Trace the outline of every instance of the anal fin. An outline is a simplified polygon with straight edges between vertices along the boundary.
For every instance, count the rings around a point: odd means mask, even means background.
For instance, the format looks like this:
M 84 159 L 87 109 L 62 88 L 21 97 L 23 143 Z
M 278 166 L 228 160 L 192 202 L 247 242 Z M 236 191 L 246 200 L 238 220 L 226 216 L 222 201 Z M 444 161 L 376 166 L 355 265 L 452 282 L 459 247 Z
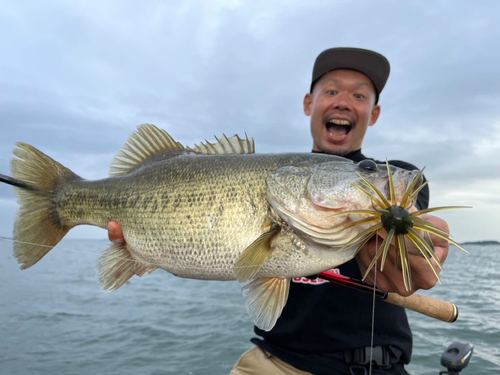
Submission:
M 245 305 L 247 311 L 256 326 L 264 331 L 268 331 L 273 328 L 283 309 L 287 301 L 288 297 L 290 283 L 290 279 L 280 278 L 259 278 L 246 285 L 242 290 L 243 297 L 246 298 Z
M 133 259 L 128 249 L 126 244 L 114 244 L 106 250 L 105 250 L 98 260 L 97 269 L 98 275 L 101 285 L 101 290 L 110 292 L 119 288 L 134 275 L 142 276 L 146 272 L 152 273 L 157 267 Z

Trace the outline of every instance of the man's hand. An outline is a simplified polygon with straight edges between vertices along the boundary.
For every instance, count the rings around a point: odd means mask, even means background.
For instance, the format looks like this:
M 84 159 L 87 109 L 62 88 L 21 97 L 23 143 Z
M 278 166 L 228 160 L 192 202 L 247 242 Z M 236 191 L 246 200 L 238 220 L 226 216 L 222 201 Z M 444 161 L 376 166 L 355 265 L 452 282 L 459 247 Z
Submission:
M 395 250 L 395 246 L 391 243 L 383 271 L 380 273 L 381 256 L 377 263 L 376 286 L 386 292 L 395 292 L 403 296 L 407 296 L 412 294 L 419 289 L 431 289 L 437 282 L 436 276 L 425 259 L 414 245 L 408 241 L 409 262 L 411 268 L 412 288 L 409 292 L 405 288 L 402 273 L 400 269 L 396 268 Z M 374 257 L 383 240 L 381 237 L 373 237 L 363 248 L 358 254 L 356 258 L 363 276 Z M 449 244 L 446 240 L 430 234 L 430 238 L 434 245 L 435 254 L 442 265 L 446 259 L 449 249 Z M 428 215 L 422 215 L 422 218 L 430 222 L 440 229 L 449 234 L 449 228 L 447 224 L 444 220 L 434 216 Z M 370 272 L 365 281 L 373 285 L 375 280 L 375 266 Z M 438 274 L 441 271 L 435 261 L 431 260 Z
M 121 227 L 119 223 L 115 221 L 113 221 L 108 224 L 108 234 L 109 240 L 115 243 L 123 243 L 125 242 L 123 234 Z

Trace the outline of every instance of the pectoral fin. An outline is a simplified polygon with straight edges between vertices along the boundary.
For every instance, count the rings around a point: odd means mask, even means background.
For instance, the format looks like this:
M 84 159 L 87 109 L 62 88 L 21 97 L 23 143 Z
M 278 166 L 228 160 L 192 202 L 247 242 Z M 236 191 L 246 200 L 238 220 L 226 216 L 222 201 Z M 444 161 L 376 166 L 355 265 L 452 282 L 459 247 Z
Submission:
M 260 235 L 254 242 L 241 253 L 235 265 L 235 275 L 238 281 L 243 282 L 254 278 L 262 266 L 271 254 L 270 241 L 280 230 L 279 226 L 272 226 L 269 230 Z
M 125 244 L 114 244 L 102 254 L 98 260 L 97 270 L 102 290 L 110 292 L 119 288 L 134 275 L 142 276 L 146 272 L 152 273 L 157 267 L 133 259 Z
M 260 278 L 253 281 L 242 289 L 243 298 L 246 298 L 245 305 L 247 311 L 256 326 L 264 331 L 268 331 L 273 328 L 283 309 L 287 301 L 290 283 L 290 279 L 278 278 Z

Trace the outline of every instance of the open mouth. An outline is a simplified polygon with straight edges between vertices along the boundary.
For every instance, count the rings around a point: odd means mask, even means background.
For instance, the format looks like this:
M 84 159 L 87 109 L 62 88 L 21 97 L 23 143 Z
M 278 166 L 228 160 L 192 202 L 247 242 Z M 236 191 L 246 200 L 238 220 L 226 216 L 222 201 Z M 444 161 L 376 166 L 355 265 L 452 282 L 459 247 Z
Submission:
M 326 124 L 326 129 L 330 137 L 335 140 L 343 140 L 351 130 L 352 126 L 350 121 L 343 119 L 330 119 Z

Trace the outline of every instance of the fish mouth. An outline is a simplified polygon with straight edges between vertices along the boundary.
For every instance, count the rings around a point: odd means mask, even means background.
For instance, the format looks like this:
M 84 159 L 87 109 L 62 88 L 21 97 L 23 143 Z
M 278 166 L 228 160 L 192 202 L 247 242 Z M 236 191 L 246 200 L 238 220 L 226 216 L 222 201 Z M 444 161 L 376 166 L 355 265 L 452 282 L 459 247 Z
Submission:
M 327 132 L 331 139 L 336 140 L 342 140 L 347 137 L 347 136 L 353 128 L 353 124 L 351 120 L 344 118 L 331 118 L 326 121 L 325 127 Z

